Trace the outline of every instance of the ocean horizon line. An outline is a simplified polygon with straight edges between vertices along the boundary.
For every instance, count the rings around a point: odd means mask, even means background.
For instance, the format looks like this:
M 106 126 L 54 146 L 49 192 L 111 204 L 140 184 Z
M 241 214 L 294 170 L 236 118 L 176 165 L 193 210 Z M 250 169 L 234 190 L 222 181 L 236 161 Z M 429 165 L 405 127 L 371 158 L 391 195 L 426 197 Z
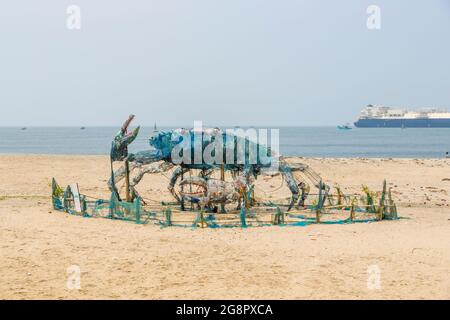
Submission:
M 215 125 L 203 124 L 203 127 L 217 127 L 221 128 L 226 127 L 232 128 L 236 127 L 253 128 L 336 128 L 338 125 Z M 0 128 L 64 128 L 120 128 L 122 124 L 116 125 L 0 125 Z M 192 125 L 189 126 L 185 125 L 173 125 L 157 124 L 157 127 L 162 128 L 189 128 L 194 126 Z M 134 126 L 140 126 L 146 128 L 153 128 L 155 124 L 149 125 L 136 123 Z
M 288 159 L 294 158 L 301 159 L 308 159 L 317 160 L 326 159 L 347 160 L 351 159 L 356 160 L 383 160 L 387 161 L 394 160 L 403 160 L 407 161 L 422 160 L 445 160 L 450 161 L 450 159 L 443 157 L 414 157 L 392 156 L 387 157 L 369 156 L 330 156 L 308 155 L 290 155 L 286 156 L 283 156 L 283 158 Z M 84 154 L 80 153 L 32 153 L 34 152 L 26 153 L 4 153 L 0 151 L 0 157 L 29 157 L 27 156 L 45 157 L 105 157 L 109 156 L 109 153 L 88 153 Z

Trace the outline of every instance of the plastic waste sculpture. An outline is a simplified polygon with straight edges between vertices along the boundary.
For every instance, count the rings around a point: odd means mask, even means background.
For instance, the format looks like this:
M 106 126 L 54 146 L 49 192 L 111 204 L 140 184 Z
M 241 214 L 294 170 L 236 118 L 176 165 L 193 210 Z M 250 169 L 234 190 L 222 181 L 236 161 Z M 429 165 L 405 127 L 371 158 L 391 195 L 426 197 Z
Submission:
M 320 182 L 320 177 L 306 165 L 299 163 L 288 163 L 265 146 L 244 137 L 228 133 L 216 128 L 203 128 L 199 130 L 183 128 L 165 131 L 157 131 L 149 140 L 151 149 L 134 153 L 128 153 L 128 146 L 135 140 L 139 132 L 140 126 L 129 132 L 129 127 L 135 115 L 130 115 L 112 142 L 111 151 L 111 164 L 115 161 L 125 161 L 126 165 L 113 172 L 108 183 L 111 190 L 116 190 L 116 183 L 124 178 L 132 171 L 138 172 L 129 184 L 129 190 L 133 195 L 137 194 L 135 187 L 147 173 L 163 172 L 175 167 L 168 188 L 175 199 L 179 202 L 184 198 L 192 202 L 210 202 L 215 200 L 216 202 L 236 200 L 238 191 L 247 192 L 251 189 L 251 180 L 259 175 L 264 174 L 274 168 L 282 175 L 292 195 L 289 205 L 288 211 L 295 206 L 302 207 L 308 194 L 306 182 L 295 179 L 293 172 L 300 171 L 312 178 L 316 185 L 328 192 L 329 188 Z M 200 196 L 186 194 L 178 195 L 174 188 L 179 178 L 191 169 L 201 169 L 201 176 L 194 179 L 181 181 L 181 185 L 195 184 L 203 189 Z M 228 184 L 212 180 L 209 176 L 214 169 L 229 170 L 234 178 L 235 188 L 230 188 Z M 223 160 L 224 155 L 234 155 L 231 160 L 211 162 L 206 160 L 201 156 L 199 161 L 196 155 L 208 153 L 209 150 L 212 156 Z M 249 154 L 251 149 L 257 154 Z M 239 154 L 243 153 L 244 157 L 238 158 Z M 225 193 L 220 196 L 216 193 Z M 215 195 L 212 188 L 216 189 Z
M 99 217 L 131 221 L 144 224 L 152 222 L 162 226 L 207 227 L 240 227 L 276 225 L 304 226 L 313 223 L 351 223 L 398 219 L 397 209 L 391 191 L 384 179 L 382 192 L 374 192 L 363 185 L 363 195 L 343 193 L 340 187 L 336 184 L 336 193 L 332 194 L 329 187 L 325 185 L 319 175 L 302 163 L 294 163 L 280 157 L 264 145 L 252 141 L 244 135 L 221 131 L 220 129 L 180 129 L 164 131 L 157 131 L 149 140 L 150 150 L 128 153 L 128 146 L 138 137 L 139 127 L 129 132 L 129 126 L 135 116 L 131 115 L 114 138 L 111 148 L 111 177 L 108 183 L 111 193 L 109 200 L 95 198 L 79 192 L 78 186 L 70 185 L 64 190 L 52 179 L 52 204 L 54 209 L 87 217 Z M 173 169 L 168 188 L 177 201 L 176 203 L 147 199 L 158 204 L 147 204 L 144 198 L 137 193 L 135 188 L 146 173 L 161 173 Z M 255 179 L 262 174 L 281 175 L 292 195 L 279 201 L 262 197 L 258 199 L 254 194 Z M 126 201 L 120 199 L 116 182 L 125 179 Z M 124 161 L 124 165 L 114 172 L 112 164 L 116 161 Z M 236 203 L 238 210 L 225 210 L 225 204 Z M 317 193 L 311 192 L 307 180 L 317 188 Z M 226 172 L 230 173 L 232 181 L 226 180 Z M 220 180 L 213 176 L 220 169 Z M 199 175 L 192 175 L 191 170 L 199 171 Z M 190 209 L 185 207 L 186 201 L 191 203 Z M 312 200 L 305 203 L 307 196 L 312 196 Z M 227 156 L 223 156 L 231 153 L 233 161 Z M 222 214 L 217 214 L 220 205 Z M 134 179 L 129 179 L 132 171 Z M 183 177 L 189 171 L 189 177 Z M 236 155 L 244 155 L 243 159 Z M 180 205 L 179 209 L 174 206 Z

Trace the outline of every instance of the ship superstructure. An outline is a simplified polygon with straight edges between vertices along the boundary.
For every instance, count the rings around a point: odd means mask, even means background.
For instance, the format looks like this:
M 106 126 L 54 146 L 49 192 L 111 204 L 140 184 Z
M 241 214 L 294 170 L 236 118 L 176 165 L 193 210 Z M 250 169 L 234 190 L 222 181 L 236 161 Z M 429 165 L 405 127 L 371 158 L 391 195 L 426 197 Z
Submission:
M 377 127 L 381 128 L 385 127 L 396 128 L 418 127 L 423 128 L 431 127 L 440 128 L 450 128 L 450 112 L 443 109 L 435 108 L 425 108 L 415 111 L 409 111 L 405 108 L 399 108 L 376 105 L 369 105 L 364 109 L 362 110 L 359 119 L 353 124 L 357 127 Z

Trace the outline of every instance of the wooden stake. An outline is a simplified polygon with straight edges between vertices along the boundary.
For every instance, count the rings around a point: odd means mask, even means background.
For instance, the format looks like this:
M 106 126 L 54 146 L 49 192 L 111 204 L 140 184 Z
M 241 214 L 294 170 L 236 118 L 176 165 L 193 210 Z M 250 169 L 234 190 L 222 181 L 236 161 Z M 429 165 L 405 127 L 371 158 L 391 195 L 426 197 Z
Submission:
M 139 224 L 141 223 L 141 200 L 139 196 L 135 198 L 134 202 L 135 218 L 135 222 Z
M 316 222 L 319 223 L 320 223 L 320 212 L 322 208 L 323 203 L 322 202 L 322 193 L 323 185 L 321 180 L 319 183 L 319 191 L 317 204 L 316 211 Z
M 167 207 L 165 211 L 166 222 L 166 226 L 172 226 L 172 213 L 169 207 Z
M 354 222 L 353 221 L 355 217 L 354 202 L 354 200 L 352 200 L 352 202 L 350 210 L 350 221 Z
M 204 218 L 204 214 L 202 210 L 200 213 L 200 226 L 201 228 L 205 228 L 207 226 L 206 222 Z
M 130 191 L 130 187 L 129 170 L 129 160 L 127 159 L 125 160 L 125 164 L 126 182 L 125 180 L 126 188 L 126 201 L 129 202 L 131 201 Z
M 185 207 L 184 197 L 182 195 L 180 198 L 180 209 L 181 211 L 185 211 L 186 208 Z M 182 169 L 180 178 L 182 182 L 184 179 L 184 169 Z M 182 184 L 181 187 L 181 193 L 184 193 L 184 184 Z M 190 192 L 192 192 L 192 186 L 190 182 Z M 191 211 L 193 207 L 191 201 Z M 190 176 L 191 174 L 189 170 Z M 175 189 L 175 184 L 174 187 Z
M 220 177 L 221 181 L 225 181 L 225 173 L 224 164 L 222 164 L 220 170 Z M 220 205 L 221 211 L 221 213 L 226 213 L 225 207 L 225 203 L 221 203 Z

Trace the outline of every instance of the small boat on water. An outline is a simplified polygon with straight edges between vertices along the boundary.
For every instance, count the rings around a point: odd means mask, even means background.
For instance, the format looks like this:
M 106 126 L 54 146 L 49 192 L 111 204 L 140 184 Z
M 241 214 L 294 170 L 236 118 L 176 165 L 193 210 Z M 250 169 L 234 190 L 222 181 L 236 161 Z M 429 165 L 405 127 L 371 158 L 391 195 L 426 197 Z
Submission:
M 26 127 L 22 127 L 21 130 L 23 131 L 28 129 Z
M 81 130 L 85 130 L 86 129 L 83 125 L 80 129 Z
M 349 125 L 351 124 L 347 124 L 343 125 L 339 125 L 336 127 L 340 130 L 349 130 L 354 129 Z

